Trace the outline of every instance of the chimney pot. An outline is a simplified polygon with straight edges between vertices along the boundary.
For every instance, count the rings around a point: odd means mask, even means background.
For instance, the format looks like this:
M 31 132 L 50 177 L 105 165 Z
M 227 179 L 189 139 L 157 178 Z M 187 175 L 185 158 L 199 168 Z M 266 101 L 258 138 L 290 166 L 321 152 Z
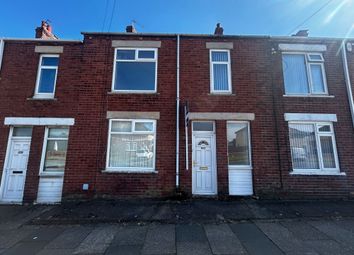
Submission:
M 137 33 L 136 29 L 135 29 L 134 25 L 130 25 L 126 26 L 126 32 L 129 33 Z
M 41 26 L 36 28 L 35 31 L 35 38 L 46 39 L 57 39 L 59 38 L 52 33 L 52 29 L 51 25 L 47 22 L 45 21 L 41 21 Z
M 223 35 L 223 33 L 224 29 L 221 27 L 220 23 L 217 23 L 215 30 L 214 35 Z
M 309 33 L 309 30 L 307 29 L 305 30 L 300 30 L 295 34 L 291 35 L 293 36 L 306 37 L 308 37 Z

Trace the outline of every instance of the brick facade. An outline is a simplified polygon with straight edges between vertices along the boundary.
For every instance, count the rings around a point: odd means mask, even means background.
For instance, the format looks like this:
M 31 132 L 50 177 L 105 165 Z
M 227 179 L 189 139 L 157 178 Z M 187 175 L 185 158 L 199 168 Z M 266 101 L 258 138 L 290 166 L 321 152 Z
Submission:
M 3 92 L 0 97 L 0 179 L 3 171 L 10 127 L 3 124 L 6 117 L 52 117 L 75 118 L 75 125 L 71 126 L 67 154 L 62 198 L 125 197 L 167 197 L 175 194 L 176 142 L 176 83 L 177 41 L 174 35 L 109 34 L 85 33 L 83 42 L 32 40 L 9 40 L 5 42 L 2 66 L 0 73 L 0 86 Z M 354 150 L 354 136 L 340 50 L 341 40 L 301 38 L 285 38 L 226 36 L 202 36 L 180 35 L 180 98 L 181 102 L 180 121 L 180 190 L 188 195 L 192 194 L 192 131 L 189 125 L 189 170 L 185 170 L 185 140 L 183 106 L 188 101 L 190 112 L 241 113 L 255 113 L 255 119 L 250 121 L 254 195 L 264 197 L 295 198 L 348 198 L 354 194 L 354 168 L 351 155 Z M 156 173 L 111 173 L 105 172 L 107 150 L 108 122 L 106 115 L 108 111 L 160 112 L 156 128 Z M 292 168 L 288 124 L 284 118 L 284 113 L 313 113 L 336 114 L 338 119 L 334 126 L 340 169 L 345 175 L 289 175 Z M 111 92 L 114 52 L 112 40 L 162 41 L 158 53 L 157 94 L 120 94 Z M 329 97 L 285 97 L 281 53 L 278 49 L 278 43 L 291 43 L 320 44 L 328 46 L 324 56 Z M 50 46 L 59 45 L 65 48 L 60 55 L 58 75 L 54 100 L 34 100 L 33 96 L 40 54 L 34 51 L 35 45 Z M 234 43 L 231 52 L 232 94 L 226 95 L 210 94 L 210 74 L 209 51 L 206 42 L 221 42 Z M 30 203 L 36 200 L 39 180 L 38 176 L 44 136 L 44 126 L 34 126 L 23 200 Z M 218 195 L 223 196 L 229 193 L 226 120 L 215 120 Z M 354 88 L 354 53 L 347 52 L 352 84 Z M 89 191 L 82 190 L 82 184 L 89 184 Z

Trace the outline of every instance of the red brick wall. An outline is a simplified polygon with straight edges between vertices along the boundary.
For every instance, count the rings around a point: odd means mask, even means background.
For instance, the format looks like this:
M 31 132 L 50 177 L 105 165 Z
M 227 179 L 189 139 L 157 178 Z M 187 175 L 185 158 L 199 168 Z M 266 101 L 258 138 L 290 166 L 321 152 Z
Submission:
M 341 53 L 337 54 L 340 46 L 340 41 L 327 41 L 310 40 L 313 44 L 327 44 L 327 51 L 322 54 L 325 60 L 325 69 L 329 94 L 335 97 L 333 98 L 297 97 L 284 97 L 284 87 L 282 70 L 281 55 L 280 51 L 273 55 L 271 63 L 273 70 L 273 82 L 275 101 L 276 124 L 278 131 L 278 135 L 280 151 L 280 164 L 283 183 L 282 196 L 287 197 L 291 196 L 304 197 L 347 197 L 350 191 L 353 191 L 353 177 L 354 171 L 351 152 L 354 148 L 354 139 L 345 83 L 344 78 Z M 289 171 L 292 169 L 288 131 L 288 124 L 284 119 L 284 113 L 323 113 L 336 114 L 338 119 L 334 124 L 334 129 L 341 172 L 345 172 L 347 176 L 313 176 L 289 175 Z M 278 48 L 278 43 L 293 43 L 294 41 L 279 40 L 272 43 L 274 49 Z
M 4 51 L 2 67 L 0 73 L 0 85 L 2 92 L 0 95 L 0 179 L 2 174 L 6 151 L 9 130 L 8 126 L 3 125 L 5 117 L 70 117 L 75 118 L 77 113 L 77 101 L 80 82 L 79 78 L 81 58 L 81 47 L 79 43 L 70 42 L 66 43 L 30 41 L 6 41 Z M 55 100 L 32 100 L 34 93 L 40 54 L 35 52 L 35 45 L 60 45 L 64 46 L 64 50 L 60 57 L 55 96 Z M 44 136 L 44 127 L 34 127 L 28 165 L 24 196 L 24 201 L 30 202 L 36 200 L 39 178 L 39 170 L 41 153 Z M 67 173 L 73 170 L 71 166 L 72 162 L 71 140 L 69 138 L 68 158 L 66 168 Z M 76 126 L 73 126 L 70 131 L 75 131 Z
M 173 194 L 175 189 L 176 85 L 176 38 L 172 36 L 143 36 L 95 35 L 85 34 L 84 43 L 45 42 L 13 41 L 6 42 L 2 69 L 0 73 L 0 86 L 3 92 L 0 96 L 0 123 L 7 117 L 75 117 L 75 125 L 70 128 L 69 142 L 66 165 L 63 194 L 65 198 L 76 197 L 90 198 L 94 196 L 168 196 Z M 335 98 L 284 97 L 284 88 L 280 52 L 271 53 L 273 48 L 277 50 L 280 42 L 294 43 L 294 40 L 269 39 L 265 37 L 194 37 L 181 36 L 180 72 L 181 104 L 189 102 L 191 112 L 226 112 L 255 113 L 255 120 L 250 122 L 251 134 L 254 194 L 264 197 L 272 196 L 289 198 L 310 197 L 347 197 L 350 192 L 354 194 L 354 168 L 352 164 L 352 152 L 354 148 L 353 130 L 344 80 L 341 55 L 337 55 L 340 41 L 307 39 L 305 43 L 327 44 L 328 50 L 324 53 L 326 73 L 329 93 Z M 103 173 L 106 161 L 108 128 L 107 111 L 160 111 L 160 118 L 157 122 L 156 155 L 156 169 L 158 173 L 135 174 L 119 173 Z M 326 113 L 337 114 L 338 120 L 334 125 L 341 171 L 345 172 L 347 176 L 290 176 L 291 162 L 288 133 L 288 125 L 284 119 L 284 113 L 303 113 Z M 158 52 L 158 82 L 156 94 L 111 94 L 111 90 L 114 50 L 111 46 L 112 40 L 158 40 L 162 42 Z M 59 45 L 64 45 L 64 53 L 60 55 L 60 60 L 55 100 L 26 100 L 33 96 L 39 59 L 39 54 L 34 52 L 34 45 Z M 206 42 L 222 42 L 233 42 L 234 47 L 231 51 L 232 83 L 232 95 L 210 95 L 210 80 L 209 51 L 206 47 Z M 24 200 L 30 202 L 36 199 L 38 186 L 38 175 L 44 132 L 44 127 L 34 127 L 27 176 Z M 216 138 L 218 195 L 228 194 L 228 182 L 226 120 L 216 121 Z M 181 111 L 180 122 L 180 186 L 182 191 L 191 194 L 192 133 L 189 125 L 189 171 L 185 170 L 185 141 L 183 111 Z M 0 177 L 5 157 L 9 127 L 0 124 Z M 354 53 L 348 53 L 352 83 L 354 88 Z M 90 184 L 89 191 L 83 191 L 81 186 L 85 183 Z

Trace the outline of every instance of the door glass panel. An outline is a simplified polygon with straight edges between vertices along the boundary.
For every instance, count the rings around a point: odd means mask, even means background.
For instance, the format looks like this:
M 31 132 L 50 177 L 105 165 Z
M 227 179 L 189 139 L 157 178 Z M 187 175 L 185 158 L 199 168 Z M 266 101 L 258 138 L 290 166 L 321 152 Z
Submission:
M 31 137 L 32 131 L 32 127 L 14 127 L 13 132 L 13 136 L 16 137 Z
M 193 131 L 213 131 L 213 122 L 193 122 Z

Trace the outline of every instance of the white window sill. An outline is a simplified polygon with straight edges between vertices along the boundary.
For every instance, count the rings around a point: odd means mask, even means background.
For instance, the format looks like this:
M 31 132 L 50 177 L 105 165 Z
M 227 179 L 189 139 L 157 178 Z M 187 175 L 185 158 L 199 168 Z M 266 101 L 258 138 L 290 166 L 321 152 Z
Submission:
M 43 172 L 38 175 L 41 177 L 63 177 L 64 175 L 64 173 L 55 172 L 51 173 L 45 173 Z
M 115 170 L 111 169 L 106 169 L 101 171 L 103 172 L 101 173 L 126 173 L 131 174 L 129 173 L 138 174 L 156 174 L 159 172 L 155 170 L 125 170 L 119 169 Z
M 304 171 L 294 170 L 290 172 L 290 175 L 310 175 L 327 176 L 346 176 L 346 174 L 345 172 L 333 171 L 326 171 L 322 170 L 312 171 Z
M 154 95 L 158 95 L 160 94 L 155 91 L 109 91 L 108 93 L 109 95 L 124 94 L 147 94 Z
M 35 96 L 31 98 L 27 98 L 27 100 L 31 101 L 32 100 L 41 100 L 56 101 L 57 99 L 58 98 L 50 97 L 35 97 Z
M 213 96 L 235 96 L 237 95 L 230 92 L 210 92 L 212 93 L 208 93 L 208 95 Z
M 312 94 L 300 95 L 302 94 L 297 95 L 293 95 L 289 94 L 290 95 L 283 95 L 283 97 L 298 97 L 313 98 L 335 98 L 335 96 L 333 95 L 324 95 Z
M 253 167 L 251 166 L 228 166 L 228 170 L 253 170 Z

